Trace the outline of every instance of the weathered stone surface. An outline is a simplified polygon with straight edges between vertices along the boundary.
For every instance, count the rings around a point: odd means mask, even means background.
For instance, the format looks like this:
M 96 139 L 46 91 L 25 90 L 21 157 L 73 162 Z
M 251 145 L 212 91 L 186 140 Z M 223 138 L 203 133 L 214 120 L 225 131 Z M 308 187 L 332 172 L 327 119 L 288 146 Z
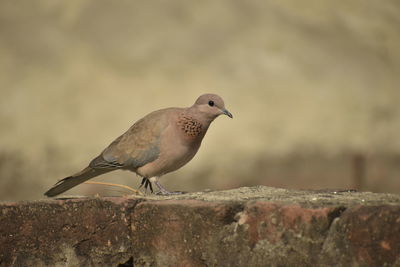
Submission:
M 301 191 L 277 189 L 262 186 L 215 192 L 200 192 L 176 196 L 160 196 L 108 198 L 91 198 L 13 203 L 1 203 L 0 208 L 0 266 L 46 266 L 50 265 L 73 266 L 116 266 L 123 263 L 127 266 L 353 266 L 395 266 L 400 264 L 400 195 L 325 190 L 321 191 Z
M 149 262 L 159 266 L 167 264 L 172 266 L 179 263 L 185 266 L 263 266 L 270 261 L 277 265 L 305 265 L 311 262 L 317 262 L 318 253 L 310 253 L 310 251 L 320 251 L 332 220 L 332 215 L 340 211 L 336 208 L 321 208 L 309 209 L 294 205 L 278 204 L 259 201 L 252 201 L 248 203 L 229 203 L 209 202 L 190 200 L 166 200 L 140 203 L 132 215 L 133 236 L 137 237 L 133 242 L 134 246 L 135 258 L 139 262 Z
M 331 266 L 339 262 L 343 266 L 350 266 L 354 265 L 367 266 L 400 266 L 400 206 L 356 206 L 348 209 L 339 217 L 334 220 L 321 254 L 321 262 Z
M 0 213 L 1 217 L 0 224 L 0 265 L 5 266 L 51 266 L 55 264 L 69 266 L 81 265 L 88 266 L 108 265 L 117 262 L 126 262 L 131 255 L 131 240 L 129 228 L 129 219 L 126 215 L 134 203 L 122 202 L 117 198 L 101 199 L 50 200 L 33 202 L 9 203 L 2 203 Z
M 133 241 L 134 255 L 134 259 L 141 263 L 147 262 L 154 263 L 158 266 L 166 265 L 173 266 L 179 263 L 182 266 L 204 266 L 204 264 L 210 265 L 213 261 L 218 262 L 219 257 L 215 258 L 214 253 L 220 251 L 221 247 L 219 247 L 224 234 L 231 234 L 230 228 L 232 222 L 234 222 L 236 214 L 241 211 L 242 207 L 239 203 L 229 203 L 207 202 L 196 200 L 167 200 L 163 201 L 146 202 L 139 204 L 132 215 L 132 224 L 133 236 L 137 238 Z M 231 263 L 231 258 L 226 260 Z M 223 253 L 224 258 L 228 254 Z

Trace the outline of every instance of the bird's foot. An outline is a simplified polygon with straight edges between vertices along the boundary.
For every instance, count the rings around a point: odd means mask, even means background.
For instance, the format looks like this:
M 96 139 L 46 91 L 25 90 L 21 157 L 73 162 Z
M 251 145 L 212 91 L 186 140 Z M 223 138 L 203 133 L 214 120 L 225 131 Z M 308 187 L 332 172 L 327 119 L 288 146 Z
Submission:
M 160 195 L 178 195 L 183 194 L 186 192 L 176 191 L 171 192 L 164 188 L 158 180 L 157 180 L 155 181 L 154 182 L 159 189 L 159 191 L 155 194 Z
M 165 195 L 163 196 L 172 195 L 177 195 L 184 194 L 187 192 L 175 191 L 171 192 L 162 186 L 158 180 L 154 180 L 156 181 L 153 181 L 159 189 L 159 191 L 154 194 L 161 195 Z M 141 186 L 140 184 L 139 189 L 142 187 L 146 188 L 145 189 L 145 193 L 149 189 L 151 193 L 154 193 L 154 191 L 152 187 L 152 183 L 149 178 L 144 177 L 141 182 Z

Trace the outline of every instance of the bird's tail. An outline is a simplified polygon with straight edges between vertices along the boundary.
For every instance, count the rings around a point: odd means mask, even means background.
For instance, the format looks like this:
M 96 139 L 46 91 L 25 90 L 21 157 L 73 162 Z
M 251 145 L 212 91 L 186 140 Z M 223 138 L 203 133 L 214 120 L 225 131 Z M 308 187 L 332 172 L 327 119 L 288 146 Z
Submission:
M 89 167 L 87 167 L 81 171 L 71 176 L 65 178 L 59 181 L 50 189 L 46 192 L 43 194 L 49 197 L 52 197 L 60 194 L 70 189 L 75 186 L 84 182 L 94 177 L 105 173 L 111 171 L 111 169 L 96 169 Z

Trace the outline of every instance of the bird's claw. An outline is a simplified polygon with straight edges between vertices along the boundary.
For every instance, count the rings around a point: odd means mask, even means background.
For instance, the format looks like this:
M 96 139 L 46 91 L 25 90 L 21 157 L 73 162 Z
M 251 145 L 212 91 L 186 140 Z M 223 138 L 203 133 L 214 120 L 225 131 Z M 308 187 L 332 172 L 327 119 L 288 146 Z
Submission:
M 159 191 L 154 194 L 158 195 L 162 195 L 166 196 L 171 195 L 179 195 L 184 194 L 187 192 L 177 191 L 171 192 L 165 189 L 159 182 L 160 181 L 156 181 L 154 182 L 159 189 Z M 152 194 L 153 193 L 154 193 L 152 186 L 152 182 L 148 178 L 144 177 L 141 182 L 141 184 L 139 187 L 139 189 L 144 186 L 145 190 L 146 193 L 148 188 Z

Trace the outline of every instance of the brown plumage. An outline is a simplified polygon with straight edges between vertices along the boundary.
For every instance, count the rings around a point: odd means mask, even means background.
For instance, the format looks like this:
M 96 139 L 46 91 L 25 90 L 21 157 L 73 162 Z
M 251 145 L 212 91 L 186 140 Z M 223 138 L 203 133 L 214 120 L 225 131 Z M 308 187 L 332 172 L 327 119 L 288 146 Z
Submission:
M 197 99 L 193 106 L 186 108 L 168 108 L 152 112 L 136 122 L 122 135 L 116 139 L 97 157 L 91 161 L 88 167 L 77 173 L 61 180 L 44 194 L 49 197 L 56 196 L 81 183 L 96 176 L 118 169 L 132 171 L 143 177 L 142 184 L 152 189 L 151 182 L 155 183 L 159 189 L 161 194 L 172 194 L 159 184 L 158 178 L 167 173 L 177 170 L 191 160 L 198 150 L 210 124 L 219 115 L 224 114 L 232 118 L 231 113 L 226 110 L 222 98 L 214 94 L 204 94 Z

